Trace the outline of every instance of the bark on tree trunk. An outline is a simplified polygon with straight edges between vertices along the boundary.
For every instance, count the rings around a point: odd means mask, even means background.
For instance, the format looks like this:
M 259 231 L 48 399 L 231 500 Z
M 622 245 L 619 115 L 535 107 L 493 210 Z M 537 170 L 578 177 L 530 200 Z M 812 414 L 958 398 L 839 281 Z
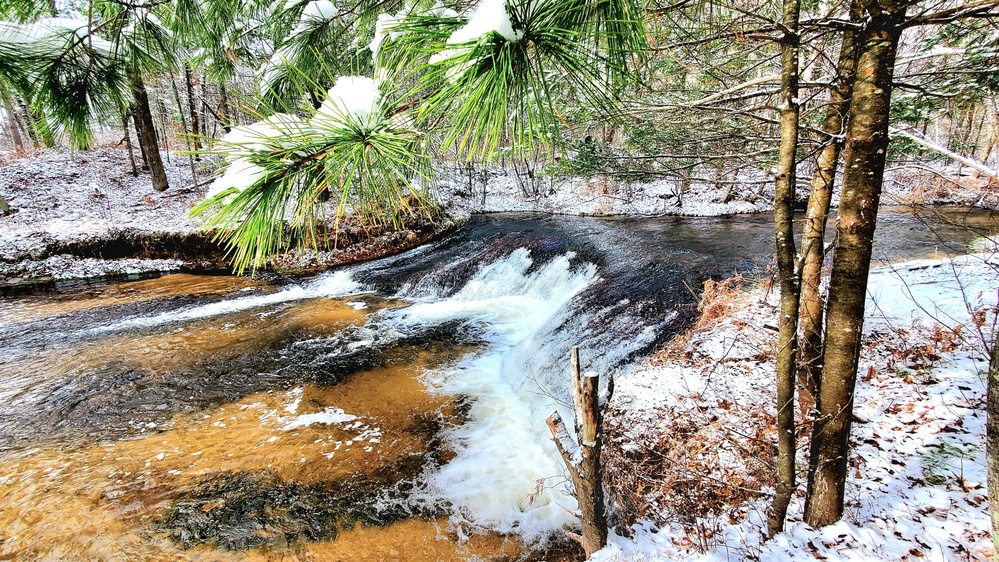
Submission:
M 817 165 L 812 177 L 802 237 L 803 260 L 801 285 L 800 312 L 801 339 L 799 344 L 800 362 L 799 380 L 801 392 L 802 408 L 807 411 L 814 406 L 820 382 L 821 368 L 822 334 L 825 301 L 820 292 L 822 267 L 824 260 L 824 237 L 840 154 L 844 143 L 843 126 L 846 121 L 856 68 L 857 44 L 857 33 L 851 29 L 843 32 L 835 82 L 831 91 L 822 129 L 829 137 L 828 143 L 819 154 Z M 850 7 L 851 21 L 860 22 L 862 9 L 859 0 L 854 0 Z
M 199 135 L 200 130 L 199 125 L 199 118 L 194 92 L 194 82 L 193 71 L 189 65 L 185 65 L 184 69 L 189 113 L 190 114 L 191 130 L 193 137 L 194 159 L 200 161 L 201 139 Z
M 138 177 L 138 172 L 134 156 L 133 147 L 130 136 L 128 121 L 128 114 L 122 111 L 122 119 L 124 135 L 124 141 L 125 141 L 132 173 L 133 177 Z
M 131 116 L 137 139 L 139 142 L 140 155 L 142 162 L 141 168 L 144 172 L 149 170 L 149 165 L 147 160 L 145 147 L 141 141 L 142 135 L 138 116 L 133 103 L 133 105 L 129 110 L 129 115 Z
M 990 102 L 989 114 L 990 132 L 986 135 L 987 139 L 982 149 L 978 159 L 986 165 L 995 145 L 999 143 L 999 108 L 995 99 L 991 99 Z M 975 177 L 980 177 L 981 173 L 977 171 Z
M 152 176 L 152 186 L 157 191 L 164 191 L 169 188 L 169 182 L 159 152 L 153 118 L 149 104 L 148 98 L 142 78 L 138 73 L 130 73 L 129 78 L 135 104 L 135 115 L 139 128 L 139 143 L 142 148 Z
M 219 85 L 220 103 L 220 108 L 221 118 L 220 123 L 226 133 L 231 132 L 232 117 L 228 96 L 227 89 L 224 83 Z
M 777 407 L 777 474 L 774 497 L 768 517 L 768 533 L 771 537 L 782 531 L 790 499 L 795 487 L 795 440 L 794 400 L 796 361 L 796 349 L 800 284 L 795 262 L 796 254 L 793 224 L 796 181 L 796 151 L 798 142 L 799 106 L 798 96 L 799 48 L 798 24 L 800 9 L 800 0 L 784 0 L 782 11 L 784 34 L 781 44 L 780 145 L 775 190 L 775 239 L 781 302 L 778 351 L 776 361 Z
M 188 135 L 187 123 L 183 112 L 184 110 L 178 88 L 172 70 L 170 76 L 170 80 L 181 121 L 182 128 L 188 151 L 188 158 L 190 167 L 192 184 L 197 187 L 198 183 L 194 155 L 191 142 L 192 136 L 197 139 L 196 135 Z
M 170 163 L 170 152 L 169 131 L 166 116 L 167 110 L 165 102 L 161 99 L 160 102 L 160 118 L 161 124 L 160 131 L 163 142 L 164 153 L 166 154 L 166 159 L 167 163 Z
M 6 113 L 8 126 L 14 145 L 15 151 L 21 154 L 27 154 L 27 149 L 20 132 L 16 114 L 13 108 L 9 97 L 5 93 L 3 97 L 4 108 Z
M 52 130 L 46 123 L 42 110 L 38 110 L 37 114 L 31 109 L 23 98 L 19 98 L 19 106 L 22 114 L 26 122 L 28 134 L 34 144 L 35 148 L 48 147 L 54 146 L 55 142 L 55 136 Z
M 992 347 L 987 386 L 987 437 L 986 441 L 987 457 L 987 488 L 990 504 L 993 542 L 999 541 L 999 335 L 997 333 Z M 999 549 L 995 549 L 993 557 L 994 562 L 999 562 Z
M 602 441 L 603 409 L 599 403 L 598 386 L 598 375 L 590 373 L 580 376 L 578 347 L 573 347 L 571 357 L 572 386 L 576 424 L 576 433 L 580 440 L 579 446 L 573 442 L 559 414 L 555 412 L 548 418 L 547 422 L 558 450 L 569 472 L 574 485 L 582 531 L 581 536 L 570 535 L 582 544 L 587 558 L 606 545 L 608 532 L 605 516 L 605 507 L 602 484 L 602 468 L 600 460 Z M 613 380 L 608 381 L 607 404 L 613 392 Z
M 863 323 L 871 250 L 883 180 L 888 141 L 888 121 L 894 64 L 905 15 L 905 0 L 887 0 L 868 8 L 868 23 L 861 36 L 859 56 L 848 124 L 843 187 L 837 223 L 837 240 L 831 271 L 823 368 L 817 406 L 819 416 L 812 438 L 808 493 L 806 498 L 805 521 L 816 528 L 834 523 L 842 517 L 844 506 L 844 490 L 849 450 L 848 444 Z
M 204 138 L 208 138 L 208 116 L 209 110 L 207 98 L 207 91 L 206 80 L 202 79 L 200 83 L 201 114 L 203 118 L 201 122 L 201 136 Z

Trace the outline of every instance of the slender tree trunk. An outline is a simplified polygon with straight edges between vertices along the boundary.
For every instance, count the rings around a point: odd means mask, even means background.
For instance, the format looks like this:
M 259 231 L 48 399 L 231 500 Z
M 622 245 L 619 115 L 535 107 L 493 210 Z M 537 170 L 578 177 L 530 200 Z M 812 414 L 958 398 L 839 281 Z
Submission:
M 206 79 L 201 79 L 200 86 L 201 108 L 202 108 L 201 115 L 204 117 L 201 122 L 201 136 L 204 138 L 208 138 L 208 108 Z
M 608 536 L 602 482 L 602 466 L 600 460 L 602 442 L 603 410 L 598 401 L 598 375 L 590 373 L 581 376 L 580 371 L 578 348 L 573 347 L 571 354 L 571 367 L 576 433 L 580 441 L 578 445 L 573 442 L 558 412 L 554 412 L 547 421 L 557 448 L 569 472 L 574 485 L 582 531 L 580 536 L 572 536 L 582 544 L 587 558 L 606 545 Z M 607 390 L 607 404 L 613 392 L 613 381 L 609 380 Z
M 999 178 L 999 172 L 991 169 L 982 163 L 947 149 L 946 148 L 901 130 L 900 129 L 890 128 L 891 134 L 895 135 L 904 136 L 923 147 L 943 155 L 957 162 L 960 170 L 960 166 L 967 166 L 972 168 L 979 172 L 979 175 L 983 174 L 989 177 L 995 178 Z
M 165 102 L 161 99 L 160 102 L 160 118 L 161 124 L 160 131 L 167 163 L 170 163 L 170 147 L 168 123 L 166 118 L 167 110 Z
M 26 122 L 28 134 L 34 144 L 35 148 L 48 147 L 54 146 L 55 142 L 55 137 L 54 133 L 47 123 L 44 114 L 42 110 L 34 111 L 23 98 L 19 98 L 19 106 Z
M 986 441 L 987 463 L 987 488 L 990 504 L 993 542 L 999 542 L 999 334 L 996 334 L 991 353 L 987 385 L 987 434 Z M 995 549 L 993 557 L 994 562 L 999 562 L 999 549 Z
M 4 92 L 3 99 L 4 109 L 6 113 L 8 127 L 14 144 L 15 151 L 21 154 L 27 154 L 26 146 L 22 137 L 18 126 L 17 117 L 9 97 Z
M 777 395 L 777 428 L 778 438 L 776 491 L 768 518 L 768 534 L 772 536 L 782 531 L 790 499 L 795 487 L 795 436 L 794 403 L 797 329 L 800 285 L 795 263 L 796 255 L 793 224 L 796 183 L 796 154 L 799 124 L 799 47 L 798 24 L 801 0 L 783 0 L 783 14 L 784 36 L 781 42 L 780 144 L 775 191 L 775 239 L 781 302 L 779 325 L 779 341 L 776 361 Z
M 837 228 L 837 239 L 831 272 L 822 376 L 817 405 L 819 416 L 812 438 L 808 493 L 806 498 L 805 521 L 816 528 L 834 523 L 842 517 L 844 506 L 844 492 L 849 450 L 849 439 L 873 237 L 882 187 L 888 142 L 888 122 L 894 64 L 905 15 L 905 0 L 885 0 L 868 8 L 868 23 L 862 34 L 857 70 L 846 133 L 845 168 Z
M 821 130 L 828 135 L 828 143 L 820 152 L 816 169 L 811 180 L 809 197 L 802 236 L 803 260 L 801 286 L 800 323 L 801 327 L 799 379 L 803 409 L 807 410 L 813 408 L 820 383 L 823 321 L 825 303 L 820 291 L 822 266 L 824 261 L 824 238 L 840 155 L 845 140 L 843 128 L 848 112 L 856 67 L 857 45 L 857 32 L 851 30 L 843 32 L 836 75 Z M 859 0 L 853 0 L 851 7 L 851 21 L 860 22 L 861 6 Z
M 220 123 L 226 133 L 231 132 L 231 125 L 233 121 L 228 96 L 227 89 L 224 83 L 219 85 L 220 103 L 220 111 L 222 119 Z
M 184 70 L 188 104 L 188 108 L 190 116 L 191 130 L 193 136 L 193 140 L 194 159 L 200 161 L 201 139 L 199 135 L 199 116 L 194 91 L 194 82 L 193 71 L 189 65 L 185 65 Z
M 26 103 L 23 98 L 18 97 L 17 102 L 19 112 L 24 118 L 26 127 L 25 127 L 27 134 L 35 149 L 39 149 L 42 145 L 39 134 L 34 125 L 30 111 Z
M 141 168 L 144 172 L 150 170 L 146 154 L 145 147 L 141 141 L 142 135 L 141 128 L 138 116 L 133 103 L 129 110 L 129 115 L 131 116 L 137 139 L 140 140 L 139 145 L 140 155 L 142 162 Z
M 171 70 L 170 78 L 172 88 L 177 105 L 180 117 L 185 140 L 187 146 L 189 163 L 192 176 L 191 179 L 195 187 L 198 185 L 194 156 L 191 142 L 192 138 L 197 139 L 196 135 L 189 135 L 186 120 L 184 116 L 184 110 L 178 88 L 173 74 Z
M 994 98 L 989 108 L 989 116 L 990 130 L 986 135 L 986 140 L 978 158 L 983 164 L 988 165 L 988 160 L 992 152 L 995 145 L 999 143 L 999 109 Z M 975 178 L 980 177 L 981 171 L 976 171 Z
M 135 114 L 139 127 L 139 143 L 142 148 L 152 176 L 152 186 L 157 191 L 164 191 L 169 188 L 169 182 L 160 156 L 153 119 L 145 87 L 140 74 L 134 72 L 129 74 L 130 83 L 135 103 Z
M 129 128 L 128 118 L 128 114 L 123 111 L 122 116 L 123 129 L 125 137 L 124 138 L 133 177 L 138 177 L 138 171 L 136 166 Z

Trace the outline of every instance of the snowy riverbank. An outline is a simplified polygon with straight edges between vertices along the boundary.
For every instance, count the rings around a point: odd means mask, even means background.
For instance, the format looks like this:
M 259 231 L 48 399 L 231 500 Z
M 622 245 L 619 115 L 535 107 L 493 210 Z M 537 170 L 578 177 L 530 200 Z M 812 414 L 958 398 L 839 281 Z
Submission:
M 125 150 L 107 147 L 89 151 L 43 150 L 30 157 L 8 160 L 0 166 L 0 193 L 15 211 L 0 218 L 0 280 L 65 279 L 173 271 L 183 268 L 225 268 L 225 258 L 188 212 L 210 187 L 193 183 L 188 159 L 175 154 L 166 166 L 171 188 L 164 192 L 154 192 L 147 173 L 132 177 Z M 751 183 L 736 189 L 732 183 L 695 181 L 683 187 L 673 179 L 628 182 L 608 176 L 558 178 L 509 167 L 467 168 L 451 164 L 440 167 L 437 193 L 446 212 L 459 220 L 473 213 L 518 211 L 591 216 L 658 216 L 669 215 L 712 216 L 764 212 L 772 210 L 772 184 L 761 176 L 743 178 Z M 887 203 L 944 202 L 994 206 L 997 198 L 985 180 L 958 177 L 959 182 L 979 182 L 965 189 L 936 175 L 929 179 L 898 174 L 885 185 Z M 389 246 L 409 247 L 433 237 L 434 226 L 420 225 L 399 236 L 387 235 L 356 248 L 324 253 L 291 253 L 284 264 L 307 270 L 383 254 Z M 198 169 L 200 182 L 211 176 L 211 170 Z
M 799 475 L 799 493 L 793 501 L 786 532 L 765 543 L 763 536 L 773 477 L 760 441 L 770 442 L 775 398 L 773 356 L 777 310 L 776 292 L 758 288 L 744 292 L 720 291 L 713 305 L 717 318 L 666 350 L 649 365 L 619 379 L 608 429 L 612 464 L 630 457 L 636 469 L 611 480 L 644 516 L 630 527 L 631 538 L 612 536 L 611 544 L 593 558 L 598 561 L 675 560 L 731 561 L 740 560 L 991 560 L 992 546 L 985 480 L 985 375 L 988 366 L 987 345 L 995 328 L 999 259 L 995 253 L 980 253 L 950 259 L 913 261 L 872 271 L 852 440 L 847 512 L 843 522 L 815 531 L 802 522 L 804 477 Z M 692 503 L 709 510 L 695 519 L 676 512 L 675 507 Z M 799 443 L 799 467 L 805 467 L 807 442 Z

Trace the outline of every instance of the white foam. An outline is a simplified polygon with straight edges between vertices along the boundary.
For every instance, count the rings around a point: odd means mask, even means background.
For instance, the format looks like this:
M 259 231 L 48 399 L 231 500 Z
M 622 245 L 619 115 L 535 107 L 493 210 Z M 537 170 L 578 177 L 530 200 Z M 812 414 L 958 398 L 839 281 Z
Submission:
M 294 301 L 320 297 L 333 298 L 357 294 L 363 291 L 363 286 L 353 280 L 349 270 L 342 270 L 321 276 L 304 286 L 295 285 L 274 293 L 229 299 L 214 303 L 149 316 L 130 319 L 112 325 L 95 328 L 91 331 L 98 333 L 130 328 L 142 328 L 153 327 L 176 322 L 186 322 L 224 315 Z
M 587 264 L 571 267 L 572 253 L 561 256 L 528 274 L 532 261 L 528 250 L 518 249 L 503 259 L 485 266 L 454 296 L 434 302 L 424 302 L 400 311 L 394 320 L 403 325 L 434 325 L 459 319 L 483 329 L 489 345 L 484 352 L 468 357 L 455 368 L 427 373 L 423 379 L 433 389 L 442 393 L 468 396 L 473 399 L 468 423 L 451 430 L 447 438 L 457 457 L 429 476 L 430 493 L 448 501 L 454 508 L 457 520 L 503 532 L 515 532 L 530 538 L 542 536 L 572 521 L 565 508 L 574 509 L 574 500 L 563 493 L 562 479 L 564 470 L 550 442 L 544 419 L 554 402 L 541 396 L 545 380 L 534 385 L 533 373 L 524 371 L 511 372 L 510 363 L 520 346 L 526 345 L 534 338 L 544 336 L 543 328 L 573 296 L 597 279 L 595 265 Z
M 282 430 L 289 430 L 301 427 L 307 427 L 314 424 L 323 424 L 328 425 L 344 423 L 356 420 L 356 416 L 346 413 L 341 409 L 333 407 L 326 407 L 322 412 L 300 415 L 288 420 L 280 419 L 283 423 Z

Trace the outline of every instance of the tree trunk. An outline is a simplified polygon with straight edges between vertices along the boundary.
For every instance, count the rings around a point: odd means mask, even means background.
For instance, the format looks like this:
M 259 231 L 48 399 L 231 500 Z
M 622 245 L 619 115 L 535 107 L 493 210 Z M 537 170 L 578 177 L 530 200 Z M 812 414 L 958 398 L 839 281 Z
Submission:
M 26 127 L 29 136 L 33 141 L 35 148 L 47 147 L 51 147 L 55 145 L 55 135 L 51 128 L 47 123 L 41 109 L 36 112 L 32 110 L 24 98 L 19 98 L 19 105 L 22 114 L 26 122 Z
M 160 155 L 157 141 L 155 128 L 146 90 L 140 74 L 132 72 L 129 73 L 130 83 L 135 103 L 135 112 L 136 120 L 139 125 L 139 143 L 142 148 L 152 176 L 152 186 L 157 191 L 164 191 L 169 188 L 169 182 Z
M 163 142 L 164 153 L 166 154 L 166 159 L 167 163 L 170 163 L 170 147 L 168 123 L 166 118 L 167 110 L 165 102 L 161 99 L 160 102 L 160 117 L 161 125 L 160 130 Z
M 991 107 L 988 108 L 990 128 L 990 132 L 986 134 L 986 139 L 979 156 L 978 160 L 986 165 L 995 145 L 999 143 L 999 109 L 994 98 L 991 102 Z M 975 178 L 980 177 L 981 172 L 976 170 Z
M 824 261 L 824 237 L 840 154 L 844 143 L 843 126 L 846 121 L 856 68 L 857 44 L 857 33 L 851 29 L 843 33 L 835 81 L 831 90 L 822 129 L 828 136 L 828 143 L 819 154 L 817 165 L 812 177 L 802 239 L 803 264 L 801 281 L 800 314 L 801 335 L 799 348 L 801 368 L 799 372 L 802 406 L 804 410 L 810 410 L 814 405 L 820 382 L 823 320 L 825 303 L 820 291 L 822 266 Z M 860 22 L 862 8 L 858 0 L 854 0 L 851 5 L 851 21 Z
M 4 108 L 7 118 L 7 122 L 16 153 L 27 154 L 27 149 L 19 129 L 16 114 L 9 98 L 4 92 L 3 99 Z
M 137 139 L 141 140 L 142 137 L 141 128 L 138 117 L 134 105 L 129 110 L 129 115 L 131 116 Z M 145 147 L 142 142 L 139 142 L 140 156 L 142 161 L 141 170 L 146 171 L 150 170 L 146 154 Z
M 189 65 L 185 65 L 184 69 L 187 94 L 188 106 L 190 117 L 194 156 L 195 160 L 200 160 L 200 151 L 202 147 L 201 138 L 199 135 L 199 118 L 194 92 L 194 84 L 193 71 Z
M 992 542 L 999 544 L 999 333 L 993 335 L 994 339 L 992 343 L 992 359 L 989 364 L 988 396 L 986 400 L 985 410 L 987 418 L 985 434 L 985 456 L 988 467 L 988 485 L 989 505 L 992 516 Z M 999 547 L 992 553 L 992 560 L 999 562 Z
M 201 107 L 202 109 L 201 114 L 203 118 L 201 122 L 201 134 L 202 138 L 208 138 L 208 109 L 206 80 L 202 79 L 200 83 L 200 89 Z
M 219 85 L 220 103 L 220 109 L 221 119 L 220 123 L 226 133 L 231 132 L 232 116 L 228 96 L 227 89 L 224 83 Z
M 799 116 L 798 85 L 799 75 L 799 37 L 797 32 L 800 9 L 800 0 L 783 0 L 783 16 L 784 34 L 781 44 L 780 143 L 775 192 L 775 239 L 781 302 L 778 351 L 776 361 L 778 451 L 775 493 L 768 519 L 768 532 L 771 537 L 782 531 L 790 499 L 795 487 L 795 436 L 794 401 L 799 293 L 800 285 L 795 263 L 796 253 L 793 227 L 796 180 L 796 151 L 798 142 Z
M 572 386 L 576 424 L 576 433 L 580 441 L 578 446 L 573 442 L 558 413 L 554 412 L 547 421 L 557 448 L 569 472 L 574 485 L 582 531 L 580 536 L 570 535 L 582 544 L 587 558 L 607 544 L 608 531 L 605 516 L 605 507 L 602 483 L 602 468 L 600 460 L 602 441 L 603 412 L 598 399 L 598 375 L 590 373 L 580 376 L 578 347 L 573 347 L 571 357 Z M 608 384 L 608 403 L 613 390 L 613 385 L 611 380 Z
M 962 166 L 967 166 L 976 170 L 979 174 L 979 176 L 983 174 L 989 177 L 999 179 L 999 172 L 991 169 L 987 166 L 968 157 L 966 157 L 927 140 L 901 130 L 900 129 L 890 128 L 890 134 L 904 136 L 923 147 L 943 155 L 957 162 L 959 166 L 959 172 Z
M 126 112 L 122 112 L 122 119 L 124 135 L 124 139 L 127 151 L 133 177 L 138 177 L 138 172 L 134 156 L 134 153 L 129 130 L 128 115 Z
M 837 238 L 830 281 L 823 369 L 817 404 L 819 415 L 812 438 L 808 492 L 806 500 L 805 522 L 816 528 L 834 523 L 842 517 L 844 506 L 844 491 L 849 451 L 848 444 L 865 308 L 865 302 L 873 238 L 882 186 L 888 143 L 888 121 L 894 64 L 905 15 L 905 0 L 886 0 L 869 8 L 868 23 L 861 36 L 857 70 L 846 133 L 845 168 L 837 228 Z
M 183 132 L 187 146 L 189 163 L 192 176 L 191 179 L 194 186 L 198 185 L 194 155 L 191 142 L 192 137 L 197 140 L 196 134 L 188 135 L 187 123 L 183 112 L 184 110 L 178 88 L 173 74 L 171 70 L 170 77 L 170 81 L 179 113 Z
M 987 489 L 989 498 L 992 526 L 992 536 L 994 542 L 999 542 L 999 334 L 996 334 L 991 353 L 987 385 L 987 432 L 986 441 L 987 463 Z M 999 549 L 994 550 L 993 561 L 999 562 Z

